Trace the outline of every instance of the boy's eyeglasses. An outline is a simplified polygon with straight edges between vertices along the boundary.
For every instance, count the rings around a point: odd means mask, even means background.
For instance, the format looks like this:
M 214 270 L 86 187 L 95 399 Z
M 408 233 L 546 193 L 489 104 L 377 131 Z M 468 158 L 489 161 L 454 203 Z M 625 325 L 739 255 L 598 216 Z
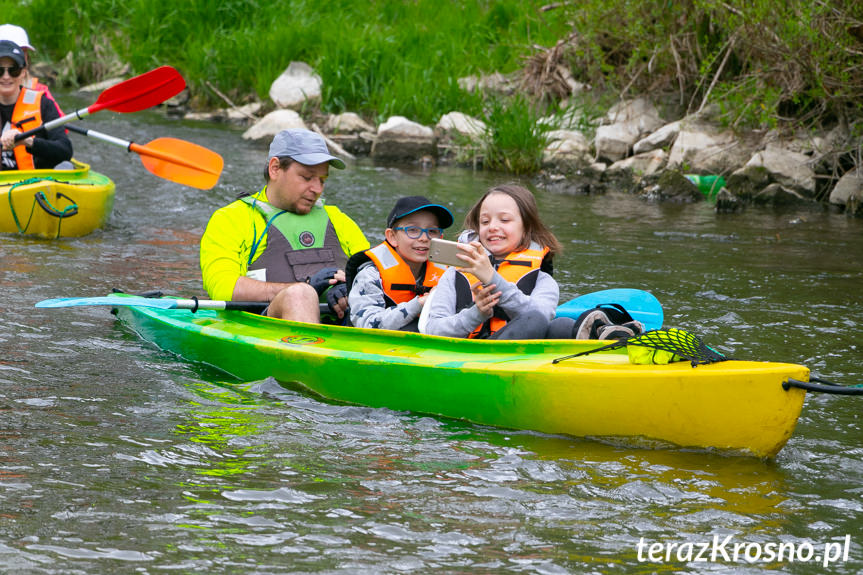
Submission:
M 23 70 L 23 68 L 19 66 L 12 66 L 8 67 L 0 66 L 0 77 L 2 77 L 7 71 L 11 78 L 15 78 L 19 77 Z
M 400 227 L 392 228 L 396 231 L 401 230 L 411 239 L 418 239 L 425 233 L 429 239 L 440 239 L 443 235 L 443 229 L 438 227 L 426 228 L 415 226 L 404 226 Z

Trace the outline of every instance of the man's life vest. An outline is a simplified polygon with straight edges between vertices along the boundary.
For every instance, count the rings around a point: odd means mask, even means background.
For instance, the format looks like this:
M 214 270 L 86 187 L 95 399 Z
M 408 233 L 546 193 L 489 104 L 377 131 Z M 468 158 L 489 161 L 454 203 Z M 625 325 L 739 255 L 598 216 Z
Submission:
M 347 258 L 342 248 L 336 231 L 323 205 L 317 202 L 308 214 L 300 215 L 277 208 L 268 203 L 248 196 L 239 199 L 260 212 L 267 221 L 265 229 L 255 237 L 249 257 L 248 270 L 266 269 L 266 281 L 286 283 L 305 282 L 316 272 L 327 267 L 344 268 Z M 266 248 L 256 260 L 252 261 L 263 236 L 267 236 Z
M 11 123 L 22 132 L 35 128 L 42 125 L 41 104 L 42 92 L 23 88 L 20 92 L 14 108 Z M 14 154 L 18 170 L 31 170 L 35 168 L 34 157 L 29 153 L 24 145 L 19 145 L 14 148 Z
M 516 285 L 523 294 L 530 295 L 535 287 L 539 272 L 543 266 L 543 261 L 549 251 L 548 247 L 543 247 L 532 241 L 530 246 L 526 249 L 508 254 L 503 260 L 493 263 L 496 270 L 504 279 Z M 474 304 L 471 286 L 480 280 L 470 273 L 457 272 L 455 284 L 456 298 L 456 313 Z M 492 317 L 481 324 L 469 334 L 468 338 L 487 338 L 505 325 L 510 318 L 503 310 L 495 306 Z
M 386 241 L 373 248 L 362 252 L 363 258 L 359 255 L 352 257 L 350 267 L 357 270 L 364 261 L 371 260 L 378 270 L 380 274 L 387 307 L 393 307 L 398 304 L 410 301 L 416 296 L 427 293 L 436 286 L 445 269 L 429 261 L 425 261 L 422 273 L 421 280 L 416 279 L 410 267 L 390 244 Z

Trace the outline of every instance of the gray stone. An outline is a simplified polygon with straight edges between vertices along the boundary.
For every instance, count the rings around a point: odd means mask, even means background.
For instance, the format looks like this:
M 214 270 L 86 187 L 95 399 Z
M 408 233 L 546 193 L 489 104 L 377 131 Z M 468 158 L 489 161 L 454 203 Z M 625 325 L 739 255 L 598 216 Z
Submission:
M 594 145 L 596 149 L 596 155 L 598 159 L 607 160 L 612 163 L 622 159 L 628 156 L 632 147 L 639 137 L 639 130 L 634 124 L 628 123 L 622 123 L 603 126 L 597 128 L 594 140 Z
M 795 190 L 774 182 L 755 194 L 752 199 L 753 203 L 761 205 L 769 205 L 778 206 L 789 205 L 808 202 L 808 199 Z
M 589 143 L 584 135 L 579 132 L 571 130 L 555 130 L 547 133 L 549 142 L 543 152 L 543 164 L 558 165 L 570 163 L 581 164 L 590 164 L 592 160 Z
M 770 173 L 765 167 L 756 165 L 747 165 L 733 172 L 726 180 L 726 184 L 728 189 L 741 198 L 747 199 L 752 197 L 771 183 Z
M 636 122 L 641 124 L 645 133 L 654 131 L 663 125 L 663 123 L 655 106 L 650 101 L 645 98 L 638 98 L 631 100 L 624 100 L 612 106 L 608 111 L 605 118 L 605 124 L 629 123 Z
M 787 188 L 807 197 L 815 197 L 815 174 L 810 165 L 810 158 L 804 154 L 793 152 L 774 144 L 769 144 L 764 150 L 755 154 L 744 167 L 763 167 L 769 175 L 771 182 L 776 182 Z
M 484 138 L 487 132 L 487 127 L 485 123 L 480 120 L 460 112 L 454 111 L 442 116 L 435 128 L 441 133 L 448 135 L 458 135 L 473 140 L 478 140 Z
M 278 107 L 296 109 L 301 107 L 308 101 L 320 101 L 322 81 L 309 65 L 302 62 L 291 62 L 284 72 L 272 83 L 269 92 L 270 98 Z
M 652 103 L 643 97 L 638 99 L 620 102 L 611 108 L 607 114 L 605 120 L 606 125 L 597 128 L 594 143 L 597 158 L 606 159 L 613 163 L 628 156 L 635 143 L 645 136 L 662 127 L 663 123 Z
M 717 193 L 715 207 L 715 211 L 719 213 L 732 213 L 737 212 L 743 209 L 744 205 L 740 198 L 732 193 L 727 188 L 723 188 Z
M 627 171 L 636 176 L 651 175 L 659 172 L 664 165 L 667 158 L 666 154 L 663 150 L 659 149 L 626 158 L 614 163 L 608 168 L 608 172 L 612 173 L 622 171 Z
M 639 154 L 651 151 L 656 149 L 667 148 L 674 142 L 681 129 L 681 121 L 675 121 L 664 126 L 652 133 L 636 142 L 633 146 L 633 154 Z
M 863 169 L 852 170 L 843 175 L 836 184 L 830 194 L 829 199 L 829 203 L 848 207 L 851 204 L 859 206 L 863 200 Z
M 432 129 L 400 116 L 393 116 L 379 126 L 378 131 L 371 149 L 371 154 L 374 159 L 389 161 L 417 161 L 426 156 L 433 158 L 437 156 L 437 141 Z
M 325 125 L 325 129 L 328 133 L 349 134 L 358 134 L 363 132 L 367 132 L 371 133 L 375 132 L 375 128 L 364 120 L 357 114 L 351 112 L 348 112 L 329 116 Z
M 750 158 L 751 154 L 747 146 L 729 130 L 720 132 L 710 125 L 685 121 L 682 126 L 669 152 L 668 167 L 684 169 L 688 172 L 711 174 L 719 174 L 742 165 Z
M 276 135 L 279 131 L 287 129 L 307 129 L 305 124 L 297 112 L 291 110 L 283 109 L 281 110 L 276 110 L 268 114 L 248 129 L 242 135 L 243 139 L 250 139 L 255 140 L 267 138 L 271 138 Z

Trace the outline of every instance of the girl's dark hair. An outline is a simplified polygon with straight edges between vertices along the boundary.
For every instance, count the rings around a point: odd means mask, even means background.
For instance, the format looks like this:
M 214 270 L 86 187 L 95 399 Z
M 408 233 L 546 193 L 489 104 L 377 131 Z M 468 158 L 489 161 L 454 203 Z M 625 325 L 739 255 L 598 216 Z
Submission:
M 525 234 L 522 244 L 517 249 L 526 249 L 532 240 L 543 246 L 548 248 L 550 257 L 562 251 L 562 245 L 550 229 L 541 221 L 534 195 L 527 189 L 517 184 L 505 184 L 492 187 L 474 204 L 465 217 L 464 224 L 464 229 L 479 231 L 479 217 L 482 204 L 489 195 L 496 193 L 506 194 L 514 200 L 518 207 L 523 224 Z
M 278 157 L 280 170 L 287 170 L 288 168 L 295 160 L 289 157 Z M 270 182 L 269 169 L 268 171 L 269 164 L 269 160 L 264 168 L 264 177 L 266 182 Z

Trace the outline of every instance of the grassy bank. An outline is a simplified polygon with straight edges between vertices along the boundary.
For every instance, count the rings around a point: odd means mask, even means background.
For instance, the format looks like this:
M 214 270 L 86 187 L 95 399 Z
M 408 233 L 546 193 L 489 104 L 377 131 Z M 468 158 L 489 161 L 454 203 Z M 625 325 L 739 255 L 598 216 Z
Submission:
M 82 1 L 34 0 L 23 6 L 9 6 L 3 17 L 28 29 L 33 43 L 55 62 L 72 51 L 79 83 L 95 81 L 101 71 L 86 60 L 88 54 L 114 54 L 140 72 L 159 64 L 172 64 L 184 74 L 200 104 L 224 105 L 205 84 L 207 80 L 238 103 L 256 97 L 266 101 L 270 85 L 293 59 L 308 62 L 323 78 L 325 111 L 353 110 L 379 120 L 398 113 L 428 124 L 454 108 L 476 113 L 481 105 L 477 97 L 458 90 L 456 79 L 483 71 L 513 71 L 531 44 L 551 45 L 568 32 L 568 25 L 558 17 L 546 18 L 540 8 L 543 2 L 516 0 L 489 2 L 451 2 L 434 0 L 362 2 L 331 1 L 184 0 L 178 3 L 161 0 L 100 0 Z
M 26 27 L 42 58 L 66 63 L 77 83 L 91 82 L 111 73 L 111 61 L 129 63 L 137 74 L 162 63 L 177 66 L 191 86 L 195 106 L 223 106 L 210 84 L 238 103 L 266 98 L 270 84 L 293 59 L 307 62 L 323 77 L 323 112 L 356 111 L 377 122 L 396 114 L 430 125 L 454 109 L 483 118 L 493 129 L 489 159 L 514 172 L 535 170 L 543 140 L 533 121 L 558 103 L 566 92 L 560 69 L 594 88 L 574 104 L 595 110 L 619 98 L 643 94 L 660 98 L 678 114 L 691 113 L 712 102 L 720 105 L 722 121 L 733 127 L 771 127 L 788 121 L 809 127 L 838 122 L 850 123 L 863 116 L 863 4 L 856 0 L 790 0 L 781 4 L 770 0 L 588 0 L 565 2 L 512 0 L 458 1 L 434 0 L 327 1 L 189 0 L 168 3 L 163 0 L 33 0 L 1 3 L 5 20 Z M 457 79 L 471 74 L 524 71 L 521 96 L 513 102 L 518 113 L 507 112 L 507 103 L 460 90 Z

